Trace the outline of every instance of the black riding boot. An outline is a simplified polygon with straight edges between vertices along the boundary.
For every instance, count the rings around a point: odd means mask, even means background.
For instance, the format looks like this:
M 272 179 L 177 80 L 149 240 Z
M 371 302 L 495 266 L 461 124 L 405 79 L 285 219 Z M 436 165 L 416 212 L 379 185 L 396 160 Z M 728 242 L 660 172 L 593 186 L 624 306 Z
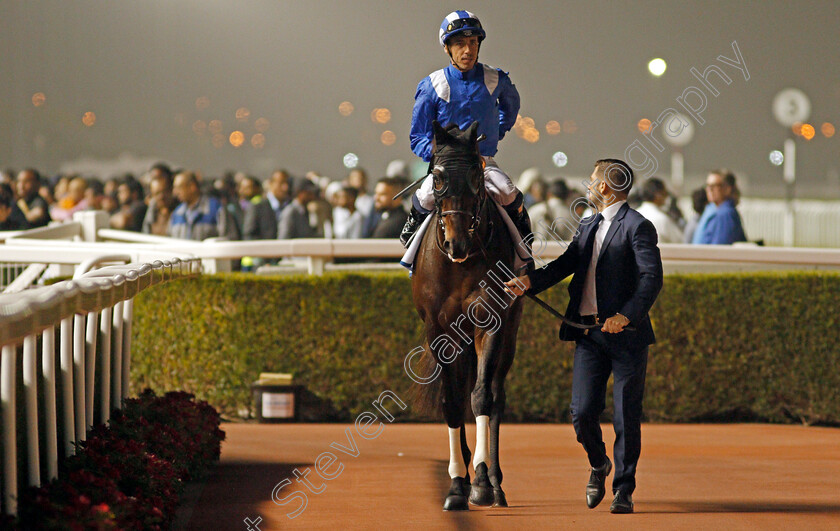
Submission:
M 430 211 L 424 209 L 419 204 L 415 197 L 412 197 L 412 207 L 405 224 L 400 235 L 400 240 L 404 247 L 408 247 L 409 241 L 416 231 L 422 224 L 430 212 Z
M 531 224 L 529 216 L 523 202 L 523 194 L 520 192 L 514 201 L 504 207 L 507 213 L 513 221 L 523 240 L 530 246 L 532 238 Z

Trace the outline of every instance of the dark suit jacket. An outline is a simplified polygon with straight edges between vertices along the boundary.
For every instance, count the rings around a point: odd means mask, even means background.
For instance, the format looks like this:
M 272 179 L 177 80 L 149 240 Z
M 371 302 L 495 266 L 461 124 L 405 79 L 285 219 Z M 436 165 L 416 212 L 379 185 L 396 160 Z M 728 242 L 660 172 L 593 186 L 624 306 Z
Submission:
M 264 199 L 257 203 L 249 205 L 244 214 L 243 229 L 243 239 L 247 240 L 270 239 L 277 239 L 278 219 L 268 199 Z
M 626 204 L 621 206 L 612 223 L 602 245 L 596 268 L 596 295 L 600 322 L 619 313 L 628 318 L 637 331 L 624 331 L 618 334 L 604 334 L 609 340 L 636 346 L 648 345 L 656 341 L 648 314 L 663 284 L 663 272 L 655 228 L 649 221 Z M 592 255 L 595 232 L 592 222 L 594 218 L 590 217 L 583 220 L 576 235 L 564 253 L 545 267 L 528 274 L 532 284 L 531 293 L 538 293 L 550 287 L 570 275 L 574 275 L 568 287 L 570 299 L 566 314 L 573 322 L 580 319 L 579 308 L 582 298 L 585 279 Z M 581 339 L 584 331 L 562 324 L 559 339 L 571 341 Z
M 398 238 L 404 226 L 408 216 L 402 206 L 381 213 L 381 216 L 377 224 L 376 224 L 370 237 L 373 238 Z

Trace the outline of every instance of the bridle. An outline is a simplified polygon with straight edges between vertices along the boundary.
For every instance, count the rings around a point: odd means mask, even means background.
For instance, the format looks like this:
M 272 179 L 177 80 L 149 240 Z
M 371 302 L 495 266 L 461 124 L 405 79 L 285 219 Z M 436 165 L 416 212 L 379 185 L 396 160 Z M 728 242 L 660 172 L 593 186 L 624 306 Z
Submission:
M 478 248 L 470 251 L 464 261 L 480 253 L 487 257 L 485 245 L 481 238 L 476 238 L 476 231 L 481 225 L 482 219 L 481 215 L 486 203 L 487 193 L 483 183 L 483 167 L 478 164 L 478 169 L 482 174 L 476 187 L 470 178 L 466 184 L 471 193 L 479 198 L 472 211 L 458 209 L 442 210 L 442 199 L 446 198 L 450 187 L 450 178 L 445 176 L 447 172 L 445 166 L 441 164 L 435 164 L 430 172 L 433 177 L 435 186 L 433 188 L 435 199 L 435 211 L 440 230 L 435 230 L 435 242 L 438 250 L 449 259 L 449 254 L 443 248 L 440 238 L 440 233 L 445 230 L 445 217 L 453 215 L 470 216 L 470 225 L 467 230 L 469 236 L 471 249 L 477 245 Z M 493 233 L 493 224 L 490 220 L 489 225 L 490 232 L 486 239 L 491 240 Z M 470 167 L 467 171 L 474 170 Z

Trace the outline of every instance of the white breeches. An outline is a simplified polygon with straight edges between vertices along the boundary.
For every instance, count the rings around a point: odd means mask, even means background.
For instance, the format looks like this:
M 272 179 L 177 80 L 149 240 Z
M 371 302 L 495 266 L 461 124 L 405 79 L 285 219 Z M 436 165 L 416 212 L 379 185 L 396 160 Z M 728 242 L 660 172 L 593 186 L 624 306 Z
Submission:
M 499 168 L 492 157 L 482 157 L 485 161 L 484 178 L 484 182 L 486 190 L 497 203 L 503 206 L 510 204 L 516 197 L 519 192 L 508 175 Z M 427 210 L 432 210 L 434 206 L 433 179 L 430 174 L 425 179 L 418 189 L 414 194 L 422 207 Z

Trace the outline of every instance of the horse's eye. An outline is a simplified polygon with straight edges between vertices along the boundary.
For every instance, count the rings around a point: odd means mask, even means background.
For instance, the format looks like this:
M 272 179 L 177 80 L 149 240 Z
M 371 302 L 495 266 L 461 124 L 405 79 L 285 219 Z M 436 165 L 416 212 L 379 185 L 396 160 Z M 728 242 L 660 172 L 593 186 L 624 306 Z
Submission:
M 440 174 L 439 172 L 434 172 L 433 175 L 434 188 L 436 191 L 440 191 L 443 189 L 444 185 L 444 180 Z

